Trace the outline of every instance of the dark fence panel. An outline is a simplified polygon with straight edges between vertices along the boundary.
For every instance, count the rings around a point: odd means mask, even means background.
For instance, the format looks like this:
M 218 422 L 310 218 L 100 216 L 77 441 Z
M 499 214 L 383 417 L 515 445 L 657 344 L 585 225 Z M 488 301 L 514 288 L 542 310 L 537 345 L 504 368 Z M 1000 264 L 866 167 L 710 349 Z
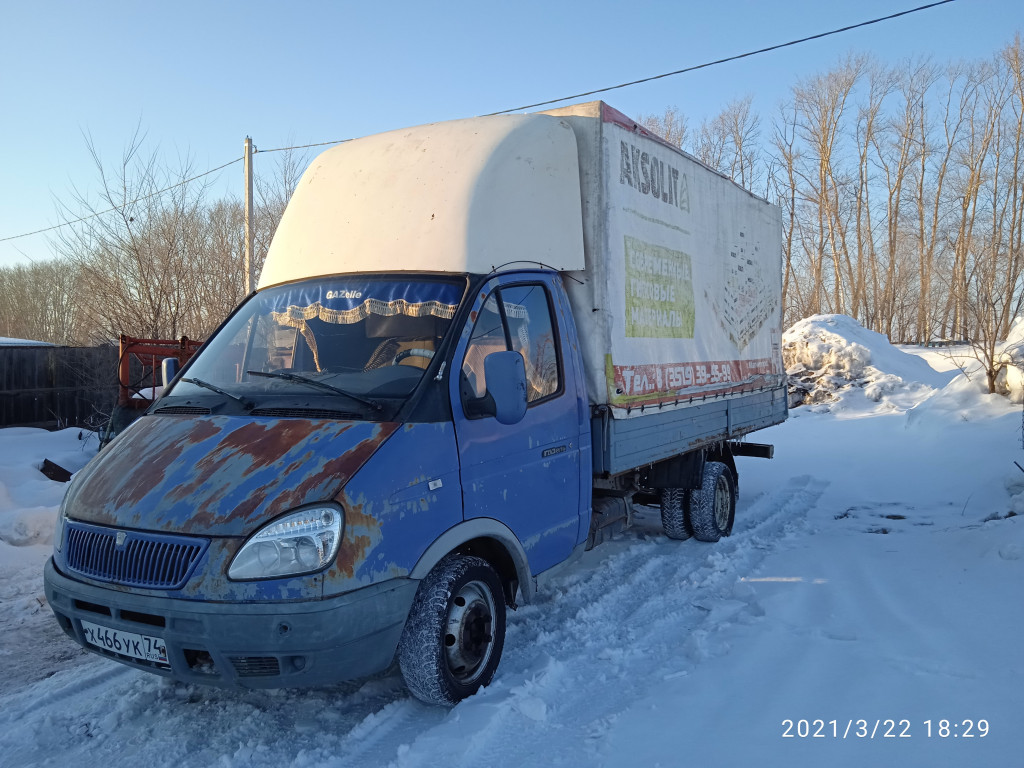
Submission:
M 80 347 L 11 346 L 0 348 L 0 427 L 17 426 L 31 426 L 48 428 L 78 426 L 98 427 L 105 419 L 101 414 L 109 415 L 117 398 L 117 347 L 111 346 L 84 348 Z

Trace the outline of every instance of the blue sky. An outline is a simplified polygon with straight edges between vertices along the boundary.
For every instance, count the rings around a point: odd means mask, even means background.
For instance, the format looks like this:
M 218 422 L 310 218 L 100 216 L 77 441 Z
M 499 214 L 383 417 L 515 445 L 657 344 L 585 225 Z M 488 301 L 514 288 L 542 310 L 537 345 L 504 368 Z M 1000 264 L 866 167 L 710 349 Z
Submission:
M 186 156 L 199 172 L 240 157 L 246 134 L 264 149 L 354 137 L 405 126 L 488 113 L 638 79 L 853 24 L 922 5 L 926 0 L 826 0 L 627 2 L 388 2 L 178 0 L 173 3 L 0 0 L 0 239 L 58 224 L 55 200 L 70 201 L 73 187 L 94 198 L 96 172 L 82 136 L 91 135 L 105 163 L 113 167 L 138 124 L 147 135 L 145 146 L 174 168 Z M 1022 0 L 958 0 L 947 5 L 794 47 L 605 94 L 600 97 L 627 114 L 656 113 L 676 104 L 694 125 L 736 99 L 752 95 L 765 123 L 796 82 L 831 69 L 846 53 L 870 53 L 889 63 L 929 54 L 939 62 L 988 57 L 1024 28 Z M 0 242 L 0 267 L 49 258 L 52 251 L 46 234 Z M 240 163 L 214 177 L 216 192 L 242 194 Z

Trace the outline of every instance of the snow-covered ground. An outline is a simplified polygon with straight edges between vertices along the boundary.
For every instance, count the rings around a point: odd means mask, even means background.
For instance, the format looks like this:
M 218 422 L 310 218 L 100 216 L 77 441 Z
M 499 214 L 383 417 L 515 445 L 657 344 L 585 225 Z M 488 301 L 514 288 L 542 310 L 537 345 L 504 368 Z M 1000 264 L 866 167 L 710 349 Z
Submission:
M 844 319 L 822 316 L 786 335 L 792 352 L 833 366 L 830 393 L 754 439 L 776 445 L 775 460 L 740 459 L 741 494 L 734 535 L 714 545 L 670 541 L 661 534 L 655 509 L 619 539 L 589 553 L 549 585 L 536 603 L 510 614 L 504 657 L 492 686 L 450 710 L 423 705 L 410 697 L 395 674 L 318 691 L 233 692 L 172 683 L 81 652 L 59 632 L 42 599 L 41 573 L 62 488 L 35 472 L 43 457 L 77 470 L 95 449 L 95 440 L 79 441 L 77 431 L 0 430 L 0 656 L 7 672 L 0 679 L 0 765 L 444 766 L 1024 766 L 1024 598 L 1024 480 L 1020 409 L 925 355 L 910 356 Z M 844 359 L 855 363 L 853 377 L 841 376 Z

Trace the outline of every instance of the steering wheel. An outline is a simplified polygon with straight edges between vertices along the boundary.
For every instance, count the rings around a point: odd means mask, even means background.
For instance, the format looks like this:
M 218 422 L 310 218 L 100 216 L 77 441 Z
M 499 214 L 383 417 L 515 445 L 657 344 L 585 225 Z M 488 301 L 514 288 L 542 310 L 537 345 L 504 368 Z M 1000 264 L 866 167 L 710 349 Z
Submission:
M 394 358 L 391 365 L 399 365 L 401 361 L 413 356 L 422 357 L 429 361 L 434 355 L 434 351 L 432 350 L 420 348 L 411 348 L 400 351 Z

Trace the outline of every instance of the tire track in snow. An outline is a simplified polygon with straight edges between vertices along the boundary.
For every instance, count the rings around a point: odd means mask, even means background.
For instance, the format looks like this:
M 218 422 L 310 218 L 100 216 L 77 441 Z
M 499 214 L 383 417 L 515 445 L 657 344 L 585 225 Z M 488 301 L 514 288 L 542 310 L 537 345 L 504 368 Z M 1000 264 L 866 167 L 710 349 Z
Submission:
M 401 749 L 395 764 L 404 768 L 441 764 L 457 766 L 510 763 L 527 765 L 578 764 L 577 744 L 589 744 L 598 762 L 602 727 L 660 680 L 688 674 L 703 658 L 728 651 L 715 645 L 714 634 L 735 621 L 749 621 L 761 612 L 750 589 L 740 581 L 790 534 L 800 529 L 827 484 L 803 476 L 741 508 L 733 535 L 710 547 L 697 541 L 675 542 L 660 536 L 605 545 L 613 552 L 602 557 L 600 548 L 588 554 L 582 563 L 548 585 L 537 602 L 511 614 L 502 664 L 491 687 L 456 707 L 442 724 L 420 735 L 410 747 Z M 552 744 L 566 743 L 564 754 L 552 752 Z M 565 738 L 552 738 L 551 730 L 561 731 Z

